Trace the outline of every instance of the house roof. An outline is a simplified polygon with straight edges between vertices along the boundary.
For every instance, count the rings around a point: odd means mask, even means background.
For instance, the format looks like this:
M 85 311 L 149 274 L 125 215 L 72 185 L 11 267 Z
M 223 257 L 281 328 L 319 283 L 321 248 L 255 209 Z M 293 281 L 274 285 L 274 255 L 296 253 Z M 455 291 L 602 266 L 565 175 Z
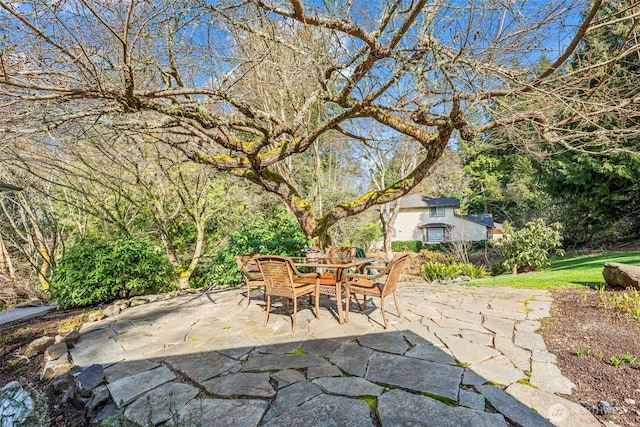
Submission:
M 492 214 L 490 213 L 484 213 L 482 214 L 473 214 L 462 216 L 466 219 L 485 225 L 489 227 L 495 228 L 496 226 L 493 220 Z
M 450 224 L 442 223 L 426 223 L 419 226 L 417 227 L 420 228 L 454 228 L 454 226 Z
M 0 181 L 0 191 L 20 191 L 23 189 L 22 188 Z
M 433 198 L 415 194 L 414 195 L 410 195 L 402 199 L 400 203 L 400 208 L 413 208 L 449 206 L 458 207 L 460 206 L 460 201 L 456 198 L 449 198 L 445 197 L 439 198 Z

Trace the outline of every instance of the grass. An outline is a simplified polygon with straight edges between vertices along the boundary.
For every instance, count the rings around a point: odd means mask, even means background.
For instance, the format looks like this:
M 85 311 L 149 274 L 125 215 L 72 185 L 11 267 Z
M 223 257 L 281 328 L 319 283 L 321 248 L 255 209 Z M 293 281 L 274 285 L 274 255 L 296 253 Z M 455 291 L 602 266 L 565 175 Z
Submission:
M 542 271 L 517 275 L 505 275 L 473 280 L 466 284 L 474 286 L 501 286 L 519 288 L 526 288 L 547 289 L 561 287 L 596 287 L 604 283 L 604 279 L 602 275 L 603 267 L 606 262 L 615 262 L 636 265 L 640 265 L 640 251 L 633 251 L 629 252 L 609 252 L 596 255 L 581 255 L 571 254 L 551 260 L 550 268 Z

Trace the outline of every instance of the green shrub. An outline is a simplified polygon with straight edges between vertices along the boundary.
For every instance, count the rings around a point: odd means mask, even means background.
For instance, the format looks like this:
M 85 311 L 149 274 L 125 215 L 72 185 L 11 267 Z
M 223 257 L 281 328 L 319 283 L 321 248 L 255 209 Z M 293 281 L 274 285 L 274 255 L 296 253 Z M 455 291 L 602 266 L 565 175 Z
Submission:
M 446 265 L 454 263 L 456 261 L 452 255 L 447 253 L 436 251 L 429 250 L 425 249 L 420 252 L 423 257 L 424 257 L 425 261 L 442 264 L 446 264 Z
M 422 248 L 422 242 L 419 240 L 412 240 L 408 241 L 391 241 L 392 252 L 401 252 L 410 251 L 418 253 Z
M 457 277 L 458 268 L 456 264 L 444 264 L 428 261 L 421 266 L 420 270 L 420 274 L 422 278 L 428 281 L 442 280 L 449 278 Z
M 489 273 L 484 265 L 475 265 L 471 263 L 458 263 L 460 275 L 464 276 L 468 276 L 471 278 L 481 278 L 489 276 Z
M 528 222 L 523 228 L 516 230 L 511 227 L 509 223 L 505 223 L 503 227 L 503 237 L 492 242 L 503 257 L 503 266 L 511 270 L 515 274 L 524 269 L 539 269 L 548 265 L 549 252 L 553 251 L 559 255 L 563 255 L 564 251 L 560 248 L 562 241 L 562 225 L 557 222 L 547 226 L 541 218 L 537 220 Z
M 230 285 L 242 283 L 242 277 L 234 260 L 234 256 L 246 253 L 256 253 L 266 255 L 294 256 L 301 255 L 306 243 L 306 238 L 294 216 L 284 209 L 277 209 L 276 212 L 270 212 L 266 214 L 260 213 L 256 216 L 248 218 L 241 228 L 230 233 L 227 244 L 220 248 L 208 262 L 202 263 L 201 267 L 195 271 L 191 279 L 191 286 L 200 287 L 215 285 Z
M 96 239 L 85 239 L 78 242 L 67 251 L 58 262 L 54 270 L 50 286 L 52 298 L 62 307 L 77 307 L 111 302 L 117 299 L 126 298 L 135 295 L 163 292 L 169 290 L 175 279 L 174 271 L 163 250 L 145 240 L 137 239 L 121 239 L 114 241 L 108 241 Z
M 468 276 L 472 278 L 479 278 L 488 276 L 486 268 L 483 264 L 478 266 L 470 263 L 462 263 L 454 261 L 448 264 L 426 261 L 421 267 L 419 272 L 422 278 L 428 281 L 450 279 L 461 276 Z
M 432 244 L 427 244 L 426 247 L 428 250 L 433 251 L 449 253 L 451 251 L 452 247 L 452 243 L 450 242 L 440 242 L 442 243 Z

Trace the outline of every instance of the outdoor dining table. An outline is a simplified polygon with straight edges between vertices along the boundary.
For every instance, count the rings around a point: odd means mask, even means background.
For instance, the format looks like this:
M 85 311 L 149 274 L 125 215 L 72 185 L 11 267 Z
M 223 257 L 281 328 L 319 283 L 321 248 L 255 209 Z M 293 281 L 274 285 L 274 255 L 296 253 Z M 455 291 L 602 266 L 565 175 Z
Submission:
M 315 269 L 319 274 L 325 269 L 335 269 L 336 275 L 321 275 L 321 288 L 325 287 L 332 291 L 329 293 L 334 296 L 335 289 L 336 302 L 338 309 L 339 322 L 344 324 L 344 318 L 342 300 L 342 288 L 344 283 L 343 276 L 344 270 L 353 269 L 357 268 L 364 264 L 373 262 L 374 258 L 367 257 L 363 258 L 324 257 L 319 256 L 318 258 L 294 257 L 292 259 L 296 267 L 302 267 Z M 328 292 L 320 292 L 326 294 Z

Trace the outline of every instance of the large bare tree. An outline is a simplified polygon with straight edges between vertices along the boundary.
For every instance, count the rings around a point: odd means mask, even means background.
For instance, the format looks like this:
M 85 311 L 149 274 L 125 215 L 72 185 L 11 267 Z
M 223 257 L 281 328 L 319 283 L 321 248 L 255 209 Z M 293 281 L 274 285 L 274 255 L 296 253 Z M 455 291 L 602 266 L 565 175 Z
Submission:
M 326 238 L 328 228 L 343 218 L 403 196 L 427 176 L 445 148 L 455 137 L 471 141 L 482 133 L 502 126 L 512 130 L 513 143 L 533 152 L 558 149 L 587 151 L 601 138 L 627 140 L 629 134 L 637 134 L 637 97 L 630 91 L 607 92 L 591 80 L 604 79 L 614 63 L 638 52 L 636 29 L 640 6 L 626 1 L 620 13 L 601 21 L 597 16 L 604 0 L 560 0 L 547 2 L 498 0 L 470 1 L 422 0 L 336 1 L 199 0 L 150 0 L 146 1 L 74 0 L 0 1 L 0 103 L 3 107 L 1 130 L 5 136 L 31 134 L 36 141 L 49 142 L 63 135 L 79 133 L 96 124 L 149 133 L 173 133 L 169 141 L 194 160 L 249 180 L 280 196 L 298 219 L 307 236 Z M 350 202 L 325 207 L 315 214 L 307 196 L 284 174 L 282 165 L 324 140 L 341 137 L 356 155 L 360 146 L 376 143 L 365 131 L 373 121 L 384 127 L 388 136 L 406 136 L 417 142 L 415 167 L 398 180 L 371 192 L 367 182 L 359 183 L 363 191 Z M 585 35 L 621 21 L 630 21 L 632 30 L 616 44 L 618 48 L 613 54 L 590 59 L 579 69 L 566 65 Z M 628 127 L 611 128 L 597 117 L 617 114 Z M 544 148 L 516 138 L 534 132 L 545 143 Z M 634 151 L 633 147 L 613 145 L 608 149 Z M 637 84 L 632 75 L 627 84 Z

